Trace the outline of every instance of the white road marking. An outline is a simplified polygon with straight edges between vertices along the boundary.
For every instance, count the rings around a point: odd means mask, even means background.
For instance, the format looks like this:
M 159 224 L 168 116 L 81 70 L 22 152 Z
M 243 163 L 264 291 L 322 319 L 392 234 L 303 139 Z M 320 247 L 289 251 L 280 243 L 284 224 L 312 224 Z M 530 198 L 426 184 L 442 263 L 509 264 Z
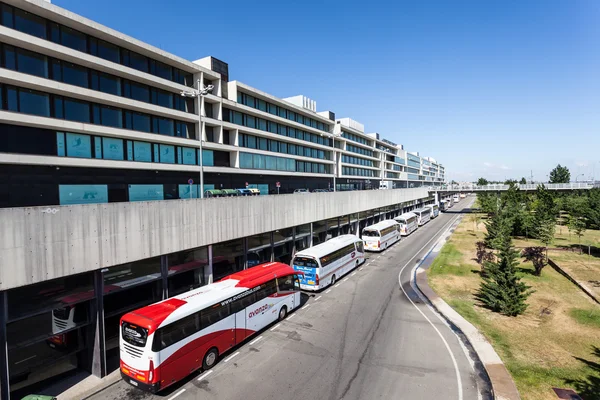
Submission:
M 273 331 L 277 329 L 281 324 L 280 323 L 278 324 L 269 330 L 272 331 Z
M 249 343 L 249 345 L 253 345 L 262 339 L 262 336 L 260 336 L 258 337 Z
M 201 381 L 202 380 L 212 373 L 214 371 L 210 370 L 206 372 L 198 377 L 197 381 Z
M 317 297 L 314 301 L 318 301 L 322 296 L 321 295 Z
M 355 271 L 349 276 L 354 276 L 356 273 L 356 271 Z
M 289 316 L 288 315 L 287 320 L 291 320 L 296 314 L 293 314 Z
M 458 389 L 458 400 L 463 400 L 463 391 L 460 373 L 456 359 L 448 343 L 441 333 L 431 321 L 419 308 L 408 295 L 404 289 L 401 279 L 401 275 L 404 270 L 419 254 L 423 250 L 439 235 L 436 234 L 424 244 L 406 264 L 401 269 L 398 276 L 399 285 L 406 297 L 410 302 L 432 327 L 437 333 L 443 342 L 452 360 L 455 371 Z M 445 232 L 448 226 L 455 222 L 460 216 L 459 215 L 447 223 L 439 232 Z M 420 264 L 417 264 L 416 268 Z
M 325 291 L 326 294 L 330 292 L 331 292 L 332 289 L 327 289 L 329 290 Z
M 185 392 L 186 390 L 187 389 L 182 389 L 174 395 L 167 400 L 172 400 L 174 399 Z
M 240 353 L 239 351 L 235 353 L 224 360 L 224 362 L 228 362 L 229 361 L 238 355 Z
M 302 307 L 302 309 L 306 309 L 306 308 L 310 307 L 310 304 L 306 304 L 306 305 Z

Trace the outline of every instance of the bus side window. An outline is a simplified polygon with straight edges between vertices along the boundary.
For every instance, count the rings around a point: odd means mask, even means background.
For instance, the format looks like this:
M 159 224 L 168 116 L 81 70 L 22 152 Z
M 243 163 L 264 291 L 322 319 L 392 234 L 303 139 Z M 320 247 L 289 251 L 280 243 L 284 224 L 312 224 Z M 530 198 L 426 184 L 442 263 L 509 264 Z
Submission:
M 294 280 L 295 276 L 289 275 L 288 276 L 277 278 L 278 288 L 280 292 L 287 291 L 293 291 L 294 289 Z
M 256 292 L 256 301 L 259 301 L 277 292 L 277 288 L 276 284 L 275 279 L 274 279 L 262 285 L 261 289 Z
M 211 307 L 203 310 L 202 309 L 201 316 L 201 329 L 203 329 L 222 320 L 230 315 L 229 304 L 224 306 L 219 303 Z
M 362 253 L 364 252 L 364 248 L 362 240 L 361 242 L 356 242 L 357 250 L 358 252 Z
M 253 293 L 249 295 L 242 298 L 231 303 L 231 311 L 232 313 L 236 313 L 243 310 L 247 307 L 256 302 L 256 295 L 257 294 Z

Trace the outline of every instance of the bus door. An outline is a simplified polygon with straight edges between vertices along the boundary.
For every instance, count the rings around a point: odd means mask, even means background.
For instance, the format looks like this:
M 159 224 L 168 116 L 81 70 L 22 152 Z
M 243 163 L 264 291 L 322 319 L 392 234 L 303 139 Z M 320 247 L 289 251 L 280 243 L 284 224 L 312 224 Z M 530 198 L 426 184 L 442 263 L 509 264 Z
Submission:
M 235 343 L 238 344 L 242 342 L 247 337 L 246 324 L 246 313 L 245 309 L 243 309 L 235 314 Z

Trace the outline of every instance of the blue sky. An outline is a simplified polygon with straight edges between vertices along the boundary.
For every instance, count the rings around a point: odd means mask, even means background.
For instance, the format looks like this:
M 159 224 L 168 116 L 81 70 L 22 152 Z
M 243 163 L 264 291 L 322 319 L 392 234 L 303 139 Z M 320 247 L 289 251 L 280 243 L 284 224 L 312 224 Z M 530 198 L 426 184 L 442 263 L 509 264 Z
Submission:
M 533 169 L 534 180 L 544 180 L 550 169 L 558 163 L 569 166 L 573 176 L 584 173 L 587 180 L 593 173 L 600 179 L 600 54 L 600 1 L 590 0 L 416 1 L 365 2 L 347 1 L 250 1 L 203 2 L 195 0 L 105 0 L 101 1 L 53 0 L 55 4 L 192 61 L 210 54 L 229 63 L 230 77 L 280 97 L 303 94 L 317 101 L 318 110 L 332 110 L 338 118 L 350 117 L 364 124 L 367 130 L 404 145 L 407 150 L 434 157 L 445 164 L 449 179 L 472 180 L 480 176 L 496 179 L 528 177 Z

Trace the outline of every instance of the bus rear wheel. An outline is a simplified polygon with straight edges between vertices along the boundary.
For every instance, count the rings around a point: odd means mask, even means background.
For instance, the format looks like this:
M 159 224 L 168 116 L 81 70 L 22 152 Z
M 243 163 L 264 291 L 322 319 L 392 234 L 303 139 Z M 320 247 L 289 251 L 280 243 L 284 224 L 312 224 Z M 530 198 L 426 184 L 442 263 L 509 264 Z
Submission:
M 279 314 L 279 321 L 280 321 L 284 320 L 287 315 L 287 306 L 284 306 L 280 309 Z
M 336 281 L 336 277 L 334 274 L 331 279 L 331 281 L 330 285 L 334 285 Z
M 203 361 L 203 370 L 207 370 L 212 368 L 216 363 L 218 359 L 218 352 L 217 348 L 211 348 L 205 355 Z

